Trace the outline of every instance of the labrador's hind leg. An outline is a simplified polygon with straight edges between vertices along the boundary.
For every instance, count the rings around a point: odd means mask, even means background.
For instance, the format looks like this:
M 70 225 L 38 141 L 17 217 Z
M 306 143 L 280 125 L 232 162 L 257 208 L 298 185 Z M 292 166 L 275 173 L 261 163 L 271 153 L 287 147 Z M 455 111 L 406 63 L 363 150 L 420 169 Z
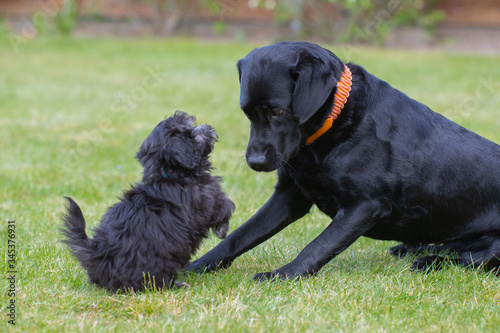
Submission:
M 496 270 L 498 275 L 500 272 L 500 238 L 492 240 L 488 246 L 481 249 L 476 249 L 472 251 L 468 251 L 460 252 L 458 262 L 462 265 L 468 267 L 483 267 L 489 270 Z
M 413 261 L 411 267 L 411 271 L 423 271 L 438 270 L 442 269 L 444 261 L 449 261 L 453 262 L 457 260 L 447 256 L 450 254 L 450 249 L 444 245 L 428 244 L 411 245 L 401 244 L 393 247 L 389 249 L 390 254 L 402 258 L 408 255 L 421 256 Z
M 441 255 L 431 255 L 420 257 L 413 261 L 411 269 L 421 271 L 438 270 L 443 268 L 443 263 L 447 262 L 473 268 L 480 267 L 490 270 L 496 270 L 496 274 L 500 274 L 500 239 L 492 239 L 489 237 L 483 237 L 478 241 L 472 243 L 474 245 L 474 249 L 470 251 L 471 243 L 462 246 L 462 250 L 457 249 L 456 243 L 450 256 L 450 252 Z M 441 251 L 446 250 L 446 247 L 442 246 L 437 246 L 436 250 L 441 249 Z M 463 248 L 470 248 L 464 251 Z
M 448 250 L 447 247 L 441 245 L 427 244 L 420 244 L 415 246 L 406 244 L 400 244 L 389 249 L 390 254 L 397 257 L 402 258 L 408 255 L 422 255 L 426 253 L 431 253 L 435 254 L 443 252 Z
M 420 271 L 422 272 L 436 270 L 440 270 L 443 268 L 443 264 L 447 261 L 453 261 L 455 260 L 443 256 L 435 255 L 426 256 L 420 257 L 413 261 L 411 267 L 411 271 Z

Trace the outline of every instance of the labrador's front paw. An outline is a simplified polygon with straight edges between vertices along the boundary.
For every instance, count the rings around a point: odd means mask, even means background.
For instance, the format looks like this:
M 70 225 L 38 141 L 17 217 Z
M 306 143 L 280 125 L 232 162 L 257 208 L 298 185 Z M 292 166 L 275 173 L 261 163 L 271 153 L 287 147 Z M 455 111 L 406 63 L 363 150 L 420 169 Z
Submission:
M 185 267 L 184 271 L 188 272 L 201 273 L 205 273 L 215 271 L 219 269 L 225 269 L 230 267 L 232 263 L 232 260 L 212 260 L 206 255 L 190 263 Z
M 272 272 L 268 272 L 255 274 L 253 277 L 253 281 L 254 280 L 262 282 L 267 281 L 274 280 L 278 278 L 282 279 L 282 277 L 274 271 Z
M 259 273 L 253 276 L 253 280 L 259 281 L 262 282 L 267 281 L 288 280 L 293 280 L 299 277 L 297 274 L 289 273 L 278 270 L 276 270 L 271 272 Z

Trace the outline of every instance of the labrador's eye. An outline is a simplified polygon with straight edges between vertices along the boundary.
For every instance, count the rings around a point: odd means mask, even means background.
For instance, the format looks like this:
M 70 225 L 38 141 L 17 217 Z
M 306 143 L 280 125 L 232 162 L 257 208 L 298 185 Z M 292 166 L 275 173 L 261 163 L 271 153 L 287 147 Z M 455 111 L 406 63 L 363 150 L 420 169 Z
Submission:
M 276 116 L 275 117 L 283 115 L 283 113 L 284 113 L 282 109 L 273 109 L 271 112 L 272 116 Z

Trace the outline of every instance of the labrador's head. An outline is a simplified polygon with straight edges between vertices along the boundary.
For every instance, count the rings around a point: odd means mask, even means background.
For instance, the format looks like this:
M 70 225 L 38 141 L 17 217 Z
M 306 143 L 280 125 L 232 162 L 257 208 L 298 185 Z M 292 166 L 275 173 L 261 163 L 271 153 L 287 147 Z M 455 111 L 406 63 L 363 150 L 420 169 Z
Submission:
M 316 115 L 321 113 L 320 118 L 324 119 L 327 109 L 331 107 L 337 81 L 341 75 L 343 67 L 342 63 L 333 53 L 314 44 L 303 42 L 282 42 L 254 50 L 237 63 L 241 85 L 240 104 L 242 109 L 251 122 L 251 130 L 246 155 L 248 165 L 255 171 L 274 171 L 299 152 L 307 136 L 311 134 L 310 127 L 305 125 L 319 121 Z M 312 124 L 317 128 L 322 124 Z

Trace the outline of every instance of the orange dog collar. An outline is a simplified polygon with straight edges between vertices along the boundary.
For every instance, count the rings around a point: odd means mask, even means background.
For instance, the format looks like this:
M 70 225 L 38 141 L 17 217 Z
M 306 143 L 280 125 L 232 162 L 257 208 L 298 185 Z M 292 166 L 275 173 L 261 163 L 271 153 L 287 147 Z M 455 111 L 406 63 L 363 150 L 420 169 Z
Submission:
M 349 68 L 344 64 L 344 69 L 340 80 L 337 84 L 337 90 L 334 97 L 334 106 L 331 113 L 326 120 L 321 128 L 319 129 L 306 140 L 305 145 L 309 145 L 332 127 L 333 123 L 337 118 L 345 104 L 350 94 L 351 87 L 352 83 L 352 75 Z

